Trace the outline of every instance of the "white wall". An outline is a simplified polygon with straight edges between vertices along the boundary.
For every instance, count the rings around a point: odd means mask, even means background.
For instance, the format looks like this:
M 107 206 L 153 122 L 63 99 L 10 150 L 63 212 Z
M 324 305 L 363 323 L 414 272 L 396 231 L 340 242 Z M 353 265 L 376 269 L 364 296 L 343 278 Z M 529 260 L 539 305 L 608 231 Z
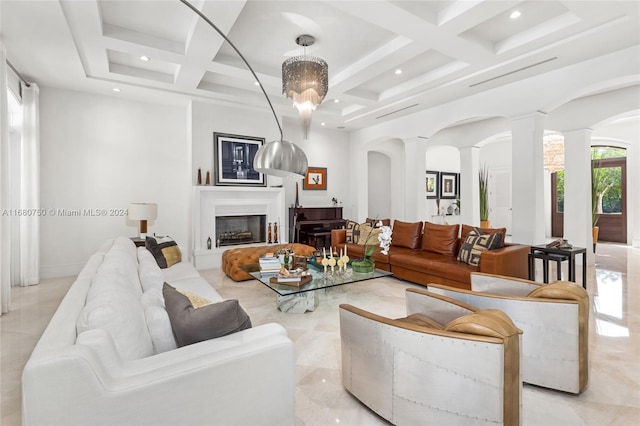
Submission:
M 202 170 L 202 179 L 204 183 L 207 170 L 211 172 L 211 184 L 214 184 L 214 141 L 213 136 L 214 132 L 265 138 L 265 142 L 279 139 L 280 135 L 275 121 L 267 107 L 260 111 L 235 108 L 225 106 L 193 101 L 190 107 L 190 131 L 192 139 L 192 162 L 191 185 L 195 185 L 198 167 Z M 267 186 L 281 184 L 281 179 L 276 177 L 267 177 Z
M 351 203 L 349 199 L 350 182 L 349 177 L 350 158 L 349 153 L 349 133 L 315 126 L 311 129 L 308 140 L 303 140 L 301 123 L 294 119 L 281 119 L 285 139 L 295 143 L 306 153 L 310 167 L 327 167 L 327 190 L 303 190 L 302 178 L 283 178 L 267 176 L 267 186 L 283 185 L 285 189 L 285 209 L 288 216 L 288 208 L 295 203 L 295 182 L 299 185 L 299 203 L 304 207 L 329 207 L 333 205 L 331 200 L 333 196 L 343 203 L 343 216 L 350 219 Z M 266 108 L 258 110 L 235 108 L 193 101 L 191 105 L 190 124 L 193 151 L 191 185 L 195 184 L 198 167 L 202 169 L 203 181 L 207 170 L 214 172 L 213 163 L 213 132 L 219 132 L 260 137 L 264 137 L 266 142 L 279 139 L 280 135 L 275 121 L 270 111 Z M 287 222 L 288 218 L 280 218 L 281 226 L 287 227 L 281 231 L 289 232 Z
M 461 172 L 460 167 L 460 153 L 458 149 L 454 147 L 437 145 L 439 146 L 428 146 L 426 154 L 426 160 L 427 170 L 432 171 L 456 173 Z M 435 199 L 429 199 L 427 202 L 427 211 L 421 217 L 428 221 L 435 222 L 434 216 L 438 215 L 438 211 L 437 204 Z M 456 200 L 440 200 L 440 206 L 446 208 Z M 426 176 L 422 176 L 423 182 Z
M 368 188 L 368 217 L 373 218 L 391 218 L 391 163 L 390 158 L 383 154 L 376 152 L 368 152 L 369 183 Z
M 307 140 L 303 140 L 302 125 L 298 120 L 285 118 L 283 122 L 285 139 L 295 143 L 306 153 L 309 167 L 327 167 L 327 190 L 303 190 L 303 179 L 283 178 L 287 211 L 295 202 L 295 184 L 297 180 L 299 187 L 299 202 L 302 207 L 333 207 L 332 198 L 334 197 L 343 204 L 343 218 L 352 218 L 353 202 L 350 198 L 349 193 L 351 185 L 349 171 L 354 161 L 366 161 L 366 155 L 361 159 L 349 157 L 349 133 L 317 126 L 312 126 Z
M 138 232 L 138 222 L 131 222 L 111 210 L 127 209 L 130 202 L 158 202 L 158 219 L 149 223 L 149 232 L 161 235 L 170 235 L 185 247 L 189 247 L 190 227 L 190 162 L 187 138 L 187 116 L 185 108 L 161 106 L 146 103 L 52 88 L 42 87 L 40 91 L 41 155 L 41 206 L 56 214 L 49 214 L 41 219 L 41 277 L 73 275 L 77 273 L 90 256 L 105 240 L 119 236 L 135 236 Z M 84 209 L 107 209 L 107 216 L 91 216 L 83 214 Z M 71 210 L 80 209 L 80 216 L 64 216 L 59 214 L 58 209 Z

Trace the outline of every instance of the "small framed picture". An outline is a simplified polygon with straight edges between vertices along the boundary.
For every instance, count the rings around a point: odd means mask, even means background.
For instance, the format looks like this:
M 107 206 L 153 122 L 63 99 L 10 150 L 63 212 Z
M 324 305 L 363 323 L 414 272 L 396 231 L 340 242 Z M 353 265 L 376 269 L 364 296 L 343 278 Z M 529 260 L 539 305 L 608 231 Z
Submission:
M 457 198 L 457 173 L 440 172 L 440 198 L 445 199 L 453 199 Z
M 258 150 L 265 142 L 264 138 L 236 135 L 215 132 L 214 135 L 214 145 L 215 185 L 220 186 L 266 186 L 266 180 L 264 175 L 256 171 L 253 167 L 253 162 L 255 155 Z
M 315 167 L 309 167 L 303 183 L 303 189 L 308 190 L 327 190 L 327 168 Z
M 439 172 L 435 171 L 430 171 L 426 170 L 426 199 L 436 199 L 438 196 L 439 184 L 439 180 L 438 178 Z

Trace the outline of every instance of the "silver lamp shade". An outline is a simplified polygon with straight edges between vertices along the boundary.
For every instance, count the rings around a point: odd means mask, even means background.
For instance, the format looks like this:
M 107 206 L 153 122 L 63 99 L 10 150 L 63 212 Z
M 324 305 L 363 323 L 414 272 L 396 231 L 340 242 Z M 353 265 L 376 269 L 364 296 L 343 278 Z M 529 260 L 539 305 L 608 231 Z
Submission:
M 257 171 L 264 174 L 282 177 L 289 177 L 292 175 L 299 175 L 303 177 L 307 174 L 308 161 L 304 151 L 291 142 L 284 140 L 275 140 L 265 144 L 256 152 L 253 163 L 253 168 Z

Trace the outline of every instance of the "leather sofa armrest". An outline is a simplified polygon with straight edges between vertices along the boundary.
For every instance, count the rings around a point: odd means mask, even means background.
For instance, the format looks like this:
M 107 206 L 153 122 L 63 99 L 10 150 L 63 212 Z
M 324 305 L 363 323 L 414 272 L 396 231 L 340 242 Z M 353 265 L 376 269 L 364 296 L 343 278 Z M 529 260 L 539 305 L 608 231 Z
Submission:
M 520 278 L 528 279 L 528 255 L 530 251 L 530 246 L 515 244 L 513 245 L 507 245 L 499 249 L 485 251 L 481 253 L 480 264 L 480 272 L 489 274 L 502 275 Z
M 346 243 L 346 236 L 347 230 L 345 229 L 332 229 L 331 232 L 331 247 L 335 247 L 340 246 Z

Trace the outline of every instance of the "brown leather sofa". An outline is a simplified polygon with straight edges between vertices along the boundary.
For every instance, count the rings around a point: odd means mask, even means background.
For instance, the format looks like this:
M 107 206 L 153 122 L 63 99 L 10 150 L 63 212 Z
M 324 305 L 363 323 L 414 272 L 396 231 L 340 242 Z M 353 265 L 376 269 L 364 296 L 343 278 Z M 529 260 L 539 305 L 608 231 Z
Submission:
M 447 225 L 441 225 L 425 222 L 408 223 L 396 220 L 393 225 L 392 243 L 388 255 L 383 255 L 377 243 L 372 257 L 376 264 L 376 268 L 391 271 L 397 278 L 424 285 L 433 283 L 466 289 L 471 289 L 471 273 L 478 272 L 520 278 L 528 278 L 528 262 L 527 257 L 530 250 L 529 245 L 507 244 L 500 248 L 481 252 L 479 266 L 474 266 L 457 260 L 458 251 L 462 243 L 473 227 L 465 225 Z M 340 249 L 346 247 L 350 259 L 363 258 L 366 246 L 346 242 L 346 229 L 332 230 L 332 247 Z M 495 229 L 483 229 L 483 233 L 507 232 L 503 227 Z

